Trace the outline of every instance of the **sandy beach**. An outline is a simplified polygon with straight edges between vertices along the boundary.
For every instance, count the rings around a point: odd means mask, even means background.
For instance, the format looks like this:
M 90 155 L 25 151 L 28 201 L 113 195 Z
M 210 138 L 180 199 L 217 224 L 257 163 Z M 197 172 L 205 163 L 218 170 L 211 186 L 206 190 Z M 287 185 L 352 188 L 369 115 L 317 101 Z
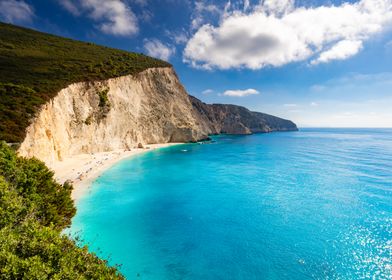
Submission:
M 77 200 L 89 191 L 91 183 L 105 171 L 116 163 L 126 158 L 156 149 L 181 144 L 179 143 L 167 143 L 163 144 L 155 144 L 147 145 L 143 148 L 135 148 L 130 151 L 120 150 L 98 153 L 77 155 L 55 163 L 49 167 L 55 172 L 55 177 L 58 182 L 63 183 L 68 180 L 72 182 L 74 189 L 72 193 L 72 199 Z

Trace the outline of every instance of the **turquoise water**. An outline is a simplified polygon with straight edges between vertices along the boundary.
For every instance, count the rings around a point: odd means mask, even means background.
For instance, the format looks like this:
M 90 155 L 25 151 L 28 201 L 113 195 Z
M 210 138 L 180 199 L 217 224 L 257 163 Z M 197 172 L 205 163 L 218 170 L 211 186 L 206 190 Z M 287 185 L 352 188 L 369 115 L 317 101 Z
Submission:
M 299 132 L 264 134 L 248 136 L 218 136 L 215 143 L 182 145 L 153 151 L 121 162 L 106 172 L 93 184 L 91 193 L 77 202 L 78 213 L 73 221 L 72 232 L 77 234 L 101 257 L 109 258 L 111 264 L 122 264 L 120 270 L 130 279 L 346 279 L 392 279 L 392 130 L 316 129 L 304 129 Z

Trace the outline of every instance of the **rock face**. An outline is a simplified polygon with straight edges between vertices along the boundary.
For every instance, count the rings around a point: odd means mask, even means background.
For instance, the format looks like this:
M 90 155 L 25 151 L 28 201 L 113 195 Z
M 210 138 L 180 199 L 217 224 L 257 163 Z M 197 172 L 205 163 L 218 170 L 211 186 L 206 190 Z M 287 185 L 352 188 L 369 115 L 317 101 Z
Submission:
M 137 75 L 115 78 L 104 81 L 79 83 L 73 84 L 60 91 L 56 97 L 42 107 L 40 112 L 27 129 L 27 134 L 18 152 L 23 156 L 30 157 L 34 156 L 49 164 L 67 157 L 84 153 L 91 153 L 109 151 L 119 149 L 130 149 L 139 145 L 159 143 L 196 141 L 206 138 L 209 134 L 224 133 L 248 134 L 255 132 L 268 132 L 278 130 L 295 130 L 296 126 L 291 122 L 260 113 L 251 112 L 245 108 L 231 105 L 208 105 L 187 94 L 172 68 L 151 68 Z
M 187 94 L 177 78 L 172 68 L 152 68 L 133 76 L 126 76 L 99 82 L 90 82 L 73 84 L 60 91 L 57 96 L 45 105 L 36 118 L 28 128 L 26 137 L 19 150 L 20 155 L 30 157 L 34 156 L 48 163 L 82 153 L 91 153 L 107 151 L 118 149 L 130 149 L 140 144 L 195 141 L 207 137 L 209 131 L 196 122 L 196 118 L 192 114 L 192 105 Z
M 298 130 L 296 125 L 291 121 L 266 114 L 257 112 L 253 112 L 242 106 L 219 104 L 211 104 L 213 105 L 206 104 L 194 97 L 190 96 L 191 101 L 194 109 L 198 112 L 199 118 L 201 118 L 202 122 L 209 124 L 210 133 L 221 134 L 221 133 L 234 134 L 241 134 L 264 133 L 276 131 L 294 131 Z

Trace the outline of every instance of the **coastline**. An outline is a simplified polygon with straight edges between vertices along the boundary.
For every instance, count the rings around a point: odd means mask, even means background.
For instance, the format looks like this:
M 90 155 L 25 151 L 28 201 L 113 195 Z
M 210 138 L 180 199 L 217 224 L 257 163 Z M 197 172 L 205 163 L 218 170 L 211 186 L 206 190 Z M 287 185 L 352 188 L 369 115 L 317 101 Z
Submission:
M 61 184 L 68 180 L 73 184 L 72 199 L 76 201 L 86 194 L 87 194 L 93 181 L 99 177 L 103 172 L 122 160 L 136 155 L 161 148 L 182 144 L 183 143 L 166 143 L 164 144 L 156 144 L 146 145 L 145 148 L 135 148 L 129 151 L 121 150 L 116 150 L 108 152 L 104 152 L 89 154 L 84 154 L 76 155 L 54 163 L 49 166 L 51 170 L 55 173 L 55 179 Z

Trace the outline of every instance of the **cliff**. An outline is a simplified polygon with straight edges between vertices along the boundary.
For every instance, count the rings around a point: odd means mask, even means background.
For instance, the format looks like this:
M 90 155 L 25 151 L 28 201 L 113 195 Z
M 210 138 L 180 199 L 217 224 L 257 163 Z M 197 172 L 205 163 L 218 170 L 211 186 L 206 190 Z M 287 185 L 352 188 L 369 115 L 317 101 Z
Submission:
M 188 96 L 171 67 L 167 68 L 152 68 L 137 74 L 96 82 L 75 83 L 60 91 L 57 96 L 43 106 L 38 115 L 27 129 L 25 139 L 18 150 L 21 155 L 29 157 L 34 156 L 48 163 L 82 153 L 91 153 L 123 149 L 131 149 L 140 143 L 145 144 L 196 141 L 207 137 L 210 131 L 205 124 L 199 122 Z
M 19 149 L 20 154 L 27 157 L 34 156 L 49 164 L 68 157 L 84 153 L 92 153 L 122 149 L 128 150 L 140 144 L 149 144 L 175 142 L 191 142 L 207 138 L 209 134 L 227 133 L 246 134 L 261 132 L 296 130 L 296 126 L 292 122 L 264 114 L 252 112 L 243 107 L 232 105 L 208 105 L 188 95 L 171 67 L 165 68 L 151 68 L 138 74 L 115 78 L 102 81 L 75 83 L 62 90 L 51 100 L 43 106 L 36 117 L 26 131 L 26 136 Z
M 257 112 L 253 112 L 242 106 L 219 104 L 211 104 L 213 105 L 206 104 L 194 97 L 190 96 L 193 107 L 198 113 L 201 120 L 209 126 L 210 133 L 221 134 L 221 133 L 234 134 L 266 133 L 276 131 L 298 131 L 297 126 L 291 121 L 266 114 Z

